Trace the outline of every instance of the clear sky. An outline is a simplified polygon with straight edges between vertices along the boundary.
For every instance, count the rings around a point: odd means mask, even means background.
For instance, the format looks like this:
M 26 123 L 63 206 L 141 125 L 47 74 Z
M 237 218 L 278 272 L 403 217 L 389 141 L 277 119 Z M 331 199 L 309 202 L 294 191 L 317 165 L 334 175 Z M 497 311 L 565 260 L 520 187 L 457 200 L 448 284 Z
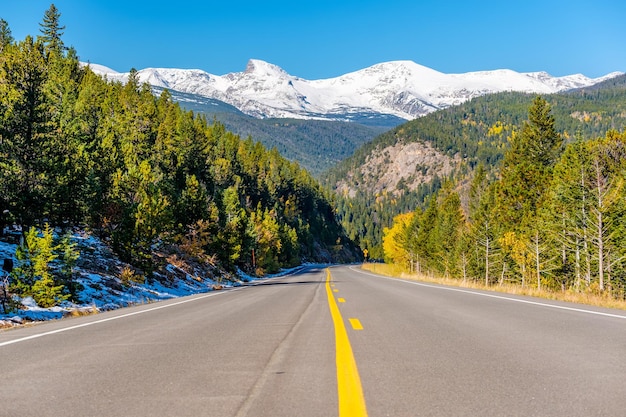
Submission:
M 61 14 L 61 24 L 66 26 L 63 41 L 76 49 L 81 60 L 104 65 L 121 72 L 152 67 L 199 69 L 218 75 L 244 70 L 249 59 L 260 59 L 278 65 L 292 75 L 310 79 L 330 78 L 386 61 L 409 60 L 445 73 L 455 73 L 506 68 L 521 72 L 546 71 L 555 76 L 582 73 L 590 77 L 598 77 L 614 71 L 626 71 L 626 2 L 622 0 L 566 1 L 537 0 L 461 1 L 431 0 L 318 0 L 312 1 L 260 0 L 181 0 L 177 1 L 139 0 L 58 0 L 54 1 Z M 23 40 L 27 34 L 38 35 L 40 21 L 52 2 L 48 0 L 0 0 L 0 18 L 7 21 L 15 39 Z

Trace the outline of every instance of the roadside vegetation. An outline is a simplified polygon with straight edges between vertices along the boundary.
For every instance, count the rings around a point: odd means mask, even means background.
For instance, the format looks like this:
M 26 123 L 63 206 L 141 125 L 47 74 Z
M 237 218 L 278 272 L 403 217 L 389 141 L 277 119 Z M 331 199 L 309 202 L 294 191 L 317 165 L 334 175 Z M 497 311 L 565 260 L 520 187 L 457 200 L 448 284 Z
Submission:
M 571 290 L 563 291 L 553 291 L 545 289 L 540 290 L 530 287 L 524 287 L 504 283 L 490 286 L 485 286 L 482 282 L 439 276 L 411 272 L 406 268 L 396 264 L 376 263 L 364 263 L 361 267 L 362 269 L 373 273 L 390 277 L 420 282 L 438 284 L 463 288 L 483 290 L 518 295 L 523 295 L 551 300 L 562 301 L 600 307 L 626 310 L 626 300 L 618 300 L 606 294 L 602 294 L 586 292 L 584 293 Z
M 383 246 L 385 261 L 402 267 L 419 276 L 439 276 L 461 282 L 482 285 L 486 288 L 513 288 L 539 294 L 579 294 L 580 298 L 593 297 L 606 300 L 626 300 L 626 139 L 626 132 L 608 130 L 603 136 L 586 140 L 579 136 L 568 142 L 557 130 L 551 107 L 545 99 L 537 96 L 528 110 L 528 119 L 510 131 L 508 138 L 509 145 L 497 170 L 489 171 L 480 165 L 474 170 L 464 205 L 458 184 L 451 180 L 445 181 L 440 190 L 434 193 L 424 209 L 420 207 L 395 217 L 391 227 L 384 229 Z
M 205 263 L 226 273 L 267 274 L 308 261 L 331 262 L 355 260 L 359 254 L 335 218 L 331 192 L 325 190 L 306 170 L 250 138 L 243 140 L 218 123 L 181 108 L 166 90 L 156 96 L 148 84 L 140 84 L 134 69 L 125 84 L 101 78 L 80 62 L 77 51 L 64 45 L 60 11 L 52 4 L 43 17 L 40 36 L 14 40 L 8 23 L 0 18 L 0 236 L 8 228 L 22 235 L 8 287 L 17 296 L 33 296 L 42 307 L 57 304 L 76 295 L 63 273 L 64 267 L 54 268 L 50 265 L 63 258 L 62 249 L 52 241 L 52 231 L 86 230 L 110 245 L 117 257 L 132 267 L 133 275 L 154 279 L 154 272 L 164 267 L 164 259 L 175 256 L 188 262 Z M 133 281 L 128 272 L 118 271 L 122 280 Z

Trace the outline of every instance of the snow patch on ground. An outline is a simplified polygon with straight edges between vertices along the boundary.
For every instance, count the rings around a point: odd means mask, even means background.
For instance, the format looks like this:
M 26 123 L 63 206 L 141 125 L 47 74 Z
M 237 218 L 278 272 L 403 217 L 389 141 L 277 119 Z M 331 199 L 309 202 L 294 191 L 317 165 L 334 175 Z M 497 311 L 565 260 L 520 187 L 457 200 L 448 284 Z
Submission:
M 20 302 L 19 308 L 5 313 L 0 305 L 0 329 L 17 326 L 27 322 L 60 319 L 66 316 L 90 314 L 140 304 L 181 297 L 240 285 L 260 278 L 247 275 L 240 271 L 236 276 L 218 277 L 191 275 L 178 266 L 168 263 L 160 273 L 156 273 L 154 278 L 142 283 L 133 283 L 123 284 L 118 274 L 125 265 L 116 258 L 106 244 L 90 234 L 81 231 L 74 234 L 72 239 L 76 242 L 81 253 L 75 273 L 75 278 L 82 288 L 79 293 L 77 302 L 66 301 L 57 306 L 49 308 L 40 308 L 31 297 L 13 300 Z M 18 245 L 0 241 L 0 266 L 4 259 L 11 258 L 16 265 L 15 251 Z M 263 277 L 263 279 L 287 274 L 298 268 L 282 271 L 278 274 Z M 0 270 L 0 277 L 3 282 L 7 274 Z

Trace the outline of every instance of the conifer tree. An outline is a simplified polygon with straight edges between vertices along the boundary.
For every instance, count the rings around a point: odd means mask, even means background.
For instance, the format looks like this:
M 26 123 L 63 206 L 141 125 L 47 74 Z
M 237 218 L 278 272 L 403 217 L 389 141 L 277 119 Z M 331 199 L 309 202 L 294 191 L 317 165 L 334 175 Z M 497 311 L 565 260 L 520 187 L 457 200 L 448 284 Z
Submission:
M 439 269 L 446 277 L 457 272 L 459 251 L 459 246 L 461 242 L 461 236 L 465 222 L 465 217 L 461 207 L 461 202 L 458 193 L 453 190 L 451 182 L 447 182 L 439 193 L 440 202 L 440 206 L 437 224 L 437 243 L 439 255 L 437 257 L 440 266 Z
M 247 222 L 245 210 L 241 206 L 239 199 L 239 193 L 236 186 L 232 186 L 224 190 L 222 198 L 223 216 L 221 235 L 222 240 L 224 244 L 221 257 L 226 265 L 230 267 L 236 264 L 242 254 L 242 250 L 244 249 L 245 233 Z
M 60 238 L 56 249 L 58 257 L 61 263 L 59 270 L 59 274 L 60 282 L 69 293 L 70 297 L 76 298 L 78 293 L 82 287 L 75 279 L 74 275 L 77 262 L 80 256 L 80 252 L 77 248 L 77 243 L 72 240 L 72 236 L 71 229 L 68 229 Z
M 57 259 L 52 230 L 47 223 L 41 233 L 36 227 L 31 227 L 25 234 L 24 239 L 16 254 L 18 264 L 12 274 L 14 281 L 11 288 L 13 292 L 22 297 L 31 296 L 39 306 L 46 308 L 51 307 L 69 298 L 68 294 L 64 294 L 64 286 L 55 282 L 52 272 L 52 262 Z
M 13 44 L 14 40 L 12 36 L 12 33 L 7 22 L 3 19 L 0 18 L 0 55 L 8 45 Z
M 34 225 L 34 220 L 43 216 L 46 205 L 47 181 L 49 177 L 48 172 L 52 167 L 47 154 L 51 147 L 51 126 L 49 122 L 50 104 L 44 90 L 47 79 L 46 61 L 44 57 L 43 44 L 28 37 L 4 53 L 0 73 L 0 109 L 0 138 L 0 204 L 16 215 L 25 226 Z
M 540 206 L 547 196 L 546 191 L 552 176 L 552 169 L 562 150 L 563 142 L 554 125 L 555 121 L 549 105 L 545 99 L 536 96 L 528 112 L 528 119 L 524 124 L 520 132 L 512 132 L 510 148 L 505 154 L 501 170 L 501 179 L 498 185 L 498 200 L 497 211 L 502 238 L 509 232 L 508 238 L 514 236 L 515 245 L 503 245 L 503 267 L 501 275 L 501 281 L 507 272 L 524 276 L 530 273 L 525 262 L 519 261 L 527 258 L 514 251 L 521 247 L 531 247 L 531 236 L 538 236 L 537 232 Z
M 253 226 L 254 245 L 256 261 L 257 273 L 261 274 L 277 272 L 280 266 L 279 262 L 279 256 L 282 250 L 282 242 L 280 239 L 279 226 L 275 217 L 276 213 L 267 209 L 263 209 L 259 206 L 256 211 L 252 213 L 250 220 Z
M 61 14 L 53 3 L 49 8 L 44 14 L 43 21 L 40 25 L 41 39 L 48 50 L 54 51 L 60 53 L 64 52 L 66 48 L 61 38 L 66 27 L 60 25 L 60 20 Z
M 33 237 L 34 235 L 27 236 L 31 240 L 28 244 L 33 256 L 33 268 L 36 280 L 32 287 L 32 294 L 33 298 L 39 306 L 46 308 L 54 306 L 68 299 L 70 295 L 64 294 L 64 286 L 55 282 L 51 269 L 51 264 L 57 257 L 53 240 L 53 234 L 51 229 L 47 223 L 42 231 L 42 237 Z
M 551 113 L 551 109 L 546 100 L 540 97 L 536 97 L 528 112 L 528 119 L 524 124 L 521 132 L 513 132 L 511 136 L 511 145 L 504 158 L 501 171 L 501 181 L 498 212 L 506 230 L 520 230 L 531 226 L 537 212 L 538 206 L 548 185 L 551 174 L 551 170 L 562 150 L 563 142 L 554 125 L 555 121 Z
M 420 226 L 416 231 L 414 244 L 419 261 L 417 267 L 417 272 L 434 272 L 438 253 L 438 243 L 437 228 L 439 213 L 439 208 L 437 202 L 438 195 L 436 192 L 430 199 L 428 206 L 421 215 L 419 221 L 415 222 Z
M 625 236 L 624 230 L 626 226 L 624 219 L 626 212 L 626 202 L 624 198 L 624 191 L 626 183 L 623 173 L 626 166 L 626 142 L 623 137 L 614 131 L 608 131 L 605 138 L 589 142 L 590 147 L 591 163 L 589 179 L 591 188 L 590 197 L 590 222 L 596 254 L 598 283 L 599 289 L 603 292 L 607 287 L 611 276 L 610 272 L 612 263 L 623 264 L 623 250 L 615 240 L 617 236 Z M 616 260 L 611 260 L 611 253 Z
M 486 186 L 480 194 L 479 200 L 475 203 L 474 208 L 470 215 L 471 223 L 468 232 L 470 239 L 473 244 L 473 249 L 470 253 L 468 265 L 470 270 L 469 274 L 477 279 L 484 278 L 485 287 L 491 283 L 496 255 L 499 249 L 497 242 L 497 238 L 499 233 L 496 212 L 497 187 L 500 183 L 496 182 Z
M 590 156 L 586 145 L 582 138 L 578 136 L 577 140 L 567 146 L 559 161 L 555 166 L 545 215 L 547 228 L 551 231 L 556 245 L 561 253 L 561 267 L 558 273 L 560 281 L 565 288 L 571 287 L 578 291 L 582 289 L 584 284 L 588 286 L 591 282 L 591 271 L 592 263 L 591 258 L 590 203 L 589 176 Z

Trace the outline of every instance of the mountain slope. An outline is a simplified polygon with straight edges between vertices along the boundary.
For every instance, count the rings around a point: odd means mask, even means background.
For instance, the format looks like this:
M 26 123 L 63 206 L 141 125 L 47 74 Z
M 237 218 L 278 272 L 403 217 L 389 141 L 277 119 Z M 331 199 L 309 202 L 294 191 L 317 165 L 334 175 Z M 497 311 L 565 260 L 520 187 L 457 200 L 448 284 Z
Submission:
M 379 117 L 375 119 L 358 119 L 354 122 L 323 120 L 283 119 L 258 119 L 243 113 L 233 106 L 218 100 L 171 90 L 172 99 L 180 104 L 183 108 L 205 116 L 209 122 L 216 120 L 223 124 L 227 129 L 243 138 L 251 137 L 269 149 L 275 148 L 286 158 L 296 162 L 316 177 L 350 155 L 359 147 L 385 131 L 400 124 L 403 120 L 392 116 L 386 119 Z M 154 88 L 159 95 L 163 88 Z
M 445 74 L 409 61 L 393 61 L 379 64 L 334 78 L 317 80 L 306 80 L 289 74 L 278 66 L 259 60 L 250 60 L 245 71 L 218 76 L 199 70 L 149 68 L 138 71 L 139 79 L 154 86 L 215 99 L 228 103 L 248 115 L 259 118 L 286 118 L 340 120 L 347 121 L 364 117 L 392 116 L 408 120 L 490 93 L 508 91 L 547 94 L 593 85 L 621 74 L 613 73 L 603 77 L 592 79 L 579 74 L 562 77 L 553 77 L 544 72 L 532 73 L 519 73 L 509 70 L 484 71 L 461 74 Z M 91 68 L 113 80 L 125 80 L 129 74 L 121 73 L 93 64 Z
M 397 127 L 379 136 L 359 149 L 355 153 L 322 176 L 323 182 L 347 198 L 340 202 L 339 214 L 350 237 L 361 242 L 361 247 L 368 247 L 374 257 L 381 256 L 380 247 L 383 227 L 388 227 L 396 214 L 412 210 L 424 204 L 430 194 L 438 189 L 443 179 L 453 177 L 461 186 L 477 164 L 482 163 L 489 169 L 495 170 L 508 145 L 507 137 L 527 119 L 529 107 L 535 95 L 509 92 L 481 96 L 460 105 L 441 110 Z M 551 105 L 557 128 L 569 141 L 579 135 L 585 139 L 603 136 L 609 129 L 626 130 L 626 75 L 621 75 L 594 86 L 558 94 L 544 96 Z
M 397 154 L 399 145 L 405 147 L 417 143 L 430 148 L 439 153 L 438 163 L 443 163 L 444 156 L 473 166 L 480 162 L 493 167 L 501 158 L 507 143 L 506 138 L 514 127 L 520 126 L 527 116 L 527 110 L 535 95 L 512 92 L 505 92 L 479 97 L 465 103 L 439 111 L 401 125 L 379 136 L 356 151 L 354 155 L 337 165 L 324 176 L 329 184 L 345 186 L 349 178 L 355 177 L 355 170 L 362 171 L 358 181 L 351 183 L 352 195 L 357 188 L 364 192 L 381 191 L 377 183 L 394 165 L 390 159 L 382 159 L 378 156 L 390 152 Z M 568 139 L 579 133 L 585 137 L 601 136 L 609 129 L 626 129 L 626 75 L 621 75 L 594 86 L 546 96 L 552 107 L 558 128 Z M 419 158 L 413 158 L 413 164 L 404 170 L 404 175 L 398 176 L 398 180 L 421 169 Z M 392 192 L 396 189 L 394 184 L 386 184 L 385 191 Z M 429 167 L 432 171 L 436 167 L 429 163 Z M 445 172 L 438 172 L 441 177 Z M 365 181 L 369 176 L 372 181 Z M 498 123 L 502 128 L 496 129 Z M 372 165 L 372 161 L 380 162 Z

